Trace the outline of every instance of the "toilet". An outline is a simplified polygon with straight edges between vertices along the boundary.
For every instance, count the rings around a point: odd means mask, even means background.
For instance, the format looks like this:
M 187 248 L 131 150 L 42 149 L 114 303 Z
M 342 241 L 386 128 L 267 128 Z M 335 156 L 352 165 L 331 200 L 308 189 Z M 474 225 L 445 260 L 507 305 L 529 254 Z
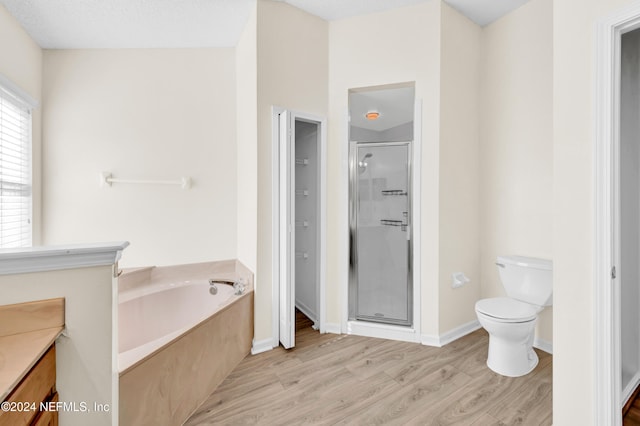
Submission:
M 487 366 L 496 373 L 511 377 L 520 377 L 532 371 L 538 363 L 538 358 L 533 348 L 533 342 L 537 317 L 544 307 L 552 305 L 552 261 L 548 260 L 518 256 L 499 256 L 496 263 L 501 281 L 507 296 L 479 300 L 474 307 L 480 324 L 489 334 L 489 344 Z

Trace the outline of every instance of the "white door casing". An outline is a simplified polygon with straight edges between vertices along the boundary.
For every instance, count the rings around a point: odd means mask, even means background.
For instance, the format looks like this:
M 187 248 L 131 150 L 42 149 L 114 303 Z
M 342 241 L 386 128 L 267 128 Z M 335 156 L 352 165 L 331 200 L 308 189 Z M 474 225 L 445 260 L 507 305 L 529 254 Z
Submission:
M 614 267 L 620 265 L 620 100 L 621 35 L 640 26 L 640 2 L 636 2 L 597 23 L 595 45 L 595 85 L 594 172 L 595 176 L 594 193 L 594 251 L 593 255 L 594 273 L 594 357 L 595 361 L 594 390 L 594 424 L 618 426 L 622 424 L 621 411 L 621 344 L 620 340 L 621 324 L 620 277 L 614 273 Z
M 318 316 L 316 326 L 322 334 L 326 331 L 325 321 L 326 303 L 325 299 L 326 239 L 325 233 L 326 227 L 326 119 L 309 114 L 288 110 L 273 106 L 272 111 L 272 224 L 273 228 L 272 235 L 273 240 L 272 249 L 272 327 L 273 331 L 272 347 L 276 347 L 281 343 L 286 349 L 295 346 L 295 172 L 295 121 L 302 120 L 318 124 L 319 135 L 318 142 L 318 164 L 319 168 L 318 197 L 318 245 L 317 308 Z

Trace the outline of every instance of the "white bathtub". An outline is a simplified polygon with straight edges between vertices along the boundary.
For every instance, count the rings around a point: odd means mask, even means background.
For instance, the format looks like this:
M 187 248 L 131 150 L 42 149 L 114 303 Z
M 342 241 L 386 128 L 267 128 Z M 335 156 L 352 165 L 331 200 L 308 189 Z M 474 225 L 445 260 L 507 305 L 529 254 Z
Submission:
M 133 290 L 121 293 L 119 297 L 119 372 L 123 371 L 146 357 L 195 326 L 232 302 L 235 297 L 233 287 L 229 285 L 217 284 L 218 292 L 214 296 L 210 292 L 210 285 L 207 280 L 195 280 L 149 286 L 143 289 Z

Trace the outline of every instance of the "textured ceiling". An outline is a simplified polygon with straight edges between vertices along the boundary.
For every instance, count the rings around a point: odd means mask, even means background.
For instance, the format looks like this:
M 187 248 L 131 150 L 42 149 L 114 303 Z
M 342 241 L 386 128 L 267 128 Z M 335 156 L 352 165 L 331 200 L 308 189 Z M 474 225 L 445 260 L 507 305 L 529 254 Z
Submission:
M 280 0 L 298 8 L 329 21 L 378 12 L 424 2 L 429 0 Z
M 246 23 L 254 0 L 49 0 L 0 0 L 0 1 L 42 48 L 57 49 L 90 48 L 146 48 L 213 47 L 235 46 Z
M 177 48 L 200 47 L 226 47 L 235 46 L 256 0 L 0 0 L 1 4 L 20 22 L 23 27 L 42 48 L 53 49 L 96 48 Z M 396 8 L 431 0 L 280 0 L 327 20 L 334 20 Z M 444 0 L 479 24 L 484 25 L 520 6 L 528 0 Z

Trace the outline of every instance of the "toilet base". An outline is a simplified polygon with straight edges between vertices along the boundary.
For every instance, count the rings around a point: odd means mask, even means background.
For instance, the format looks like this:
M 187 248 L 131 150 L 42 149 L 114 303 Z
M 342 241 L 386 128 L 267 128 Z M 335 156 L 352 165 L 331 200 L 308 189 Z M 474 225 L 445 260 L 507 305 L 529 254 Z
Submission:
M 521 377 L 533 371 L 537 365 L 539 361 L 538 357 L 529 342 L 512 342 L 506 341 L 495 336 L 490 335 L 487 365 L 491 370 L 501 375 L 509 377 Z

